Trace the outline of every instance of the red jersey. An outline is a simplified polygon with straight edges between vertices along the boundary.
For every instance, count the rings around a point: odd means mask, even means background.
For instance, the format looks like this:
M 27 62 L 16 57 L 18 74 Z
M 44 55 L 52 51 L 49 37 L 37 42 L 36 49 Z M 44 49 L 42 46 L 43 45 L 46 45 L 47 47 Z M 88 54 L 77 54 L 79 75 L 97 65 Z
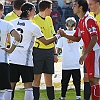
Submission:
M 96 19 L 92 17 L 94 16 L 92 16 L 87 12 L 83 18 L 81 19 L 80 20 L 78 24 L 78 26 L 75 33 L 74 32 L 74 36 L 81 37 L 83 40 L 85 47 L 86 48 L 87 48 L 91 40 L 91 36 L 96 35 L 98 36 L 98 40 L 93 49 L 95 52 L 95 50 L 100 48 L 100 32 L 99 27 L 96 20 L 94 20 Z

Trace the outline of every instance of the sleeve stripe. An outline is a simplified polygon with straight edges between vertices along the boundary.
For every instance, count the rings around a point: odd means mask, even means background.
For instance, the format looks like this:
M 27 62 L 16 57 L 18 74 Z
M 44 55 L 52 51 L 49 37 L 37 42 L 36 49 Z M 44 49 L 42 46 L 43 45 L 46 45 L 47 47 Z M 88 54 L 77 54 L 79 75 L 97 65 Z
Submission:
M 43 37 L 45 36 L 40 36 L 42 37 L 36 38 L 39 39 Z

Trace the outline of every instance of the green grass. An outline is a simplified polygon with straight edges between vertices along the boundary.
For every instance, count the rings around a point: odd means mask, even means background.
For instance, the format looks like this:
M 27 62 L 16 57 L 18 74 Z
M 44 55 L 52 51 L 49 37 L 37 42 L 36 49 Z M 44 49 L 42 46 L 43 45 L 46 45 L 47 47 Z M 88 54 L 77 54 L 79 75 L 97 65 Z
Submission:
M 68 90 L 66 94 L 66 100 L 76 100 L 75 97 L 76 99 L 75 90 Z M 16 90 L 15 93 L 15 99 L 13 100 L 24 100 L 24 90 Z M 38 100 L 48 100 L 46 93 L 46 91 L 45 90 L 41 90 L 40 97 L 40 99 Z M 61 91 L 59 90 L 55 90 L 55 100 L 58 100 L 59 96 L 60 98 Z M 82 99 L 80 100 L 83 100 L 83 91 L 81 91 L 81 95 Z

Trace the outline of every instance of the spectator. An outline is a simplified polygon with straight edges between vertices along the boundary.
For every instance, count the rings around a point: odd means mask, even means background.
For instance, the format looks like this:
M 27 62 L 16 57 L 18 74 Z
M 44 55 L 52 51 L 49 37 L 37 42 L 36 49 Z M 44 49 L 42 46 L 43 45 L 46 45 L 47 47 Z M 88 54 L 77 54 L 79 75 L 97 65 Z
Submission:
M 73 13 L 73 11 L 72 6 L 73 6 L 72 2 L 70 2 L 69 6 L 65 9 L 64 16 L 66 20 L 68 17 L 74 17 L 77 23 L 76 22 L 76 27 L 79 19 L 78 16 Z
M 58 1 L 54 1 L 53 4 L 57 9 L 61 16 L 62 17 L 63 16 L 63 12 L 61 7 L 58 5 Z
M 57 31 L 59 27 L 59 25 L 61 21 L 61 16 L 59 12 L 58 12 L 56 7 L 54 5 L 52 11 L 50 15 L 53 21 L 54 28 L 56 32 L 57 32 Z

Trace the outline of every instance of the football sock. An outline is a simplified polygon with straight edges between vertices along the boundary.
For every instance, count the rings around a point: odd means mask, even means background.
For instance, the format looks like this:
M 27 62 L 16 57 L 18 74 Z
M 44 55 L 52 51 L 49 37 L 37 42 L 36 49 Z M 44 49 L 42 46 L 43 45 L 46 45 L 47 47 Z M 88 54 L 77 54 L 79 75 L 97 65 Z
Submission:
M 48 99 L 50 100 L 54 100 L 55 98 L 54 90 L 54 86 L 50 86 L 52 87 L 46 87 Z
M 34 100 L 39 100 L 40 94 L 40 87 L 33 87 L 33 90 Z
M 90 100 L 91 91 L 91 87 L 89 82 L 84 82 L 84 99 L 86 100 Z
M 33 91 L 33 89 L 31 88 L 27 88 L 26 90 L 25 88 L 25 93 L 24 100 L 34 100 Z
M 11 100 L 12 90 L 11 89 L 7 89 L 5 92 L 4 96 L 5 100 Z
M 95 84 L 97 85 L 92 85 L 91 88 L 92 100 L 100 100 L 100 84 Z

